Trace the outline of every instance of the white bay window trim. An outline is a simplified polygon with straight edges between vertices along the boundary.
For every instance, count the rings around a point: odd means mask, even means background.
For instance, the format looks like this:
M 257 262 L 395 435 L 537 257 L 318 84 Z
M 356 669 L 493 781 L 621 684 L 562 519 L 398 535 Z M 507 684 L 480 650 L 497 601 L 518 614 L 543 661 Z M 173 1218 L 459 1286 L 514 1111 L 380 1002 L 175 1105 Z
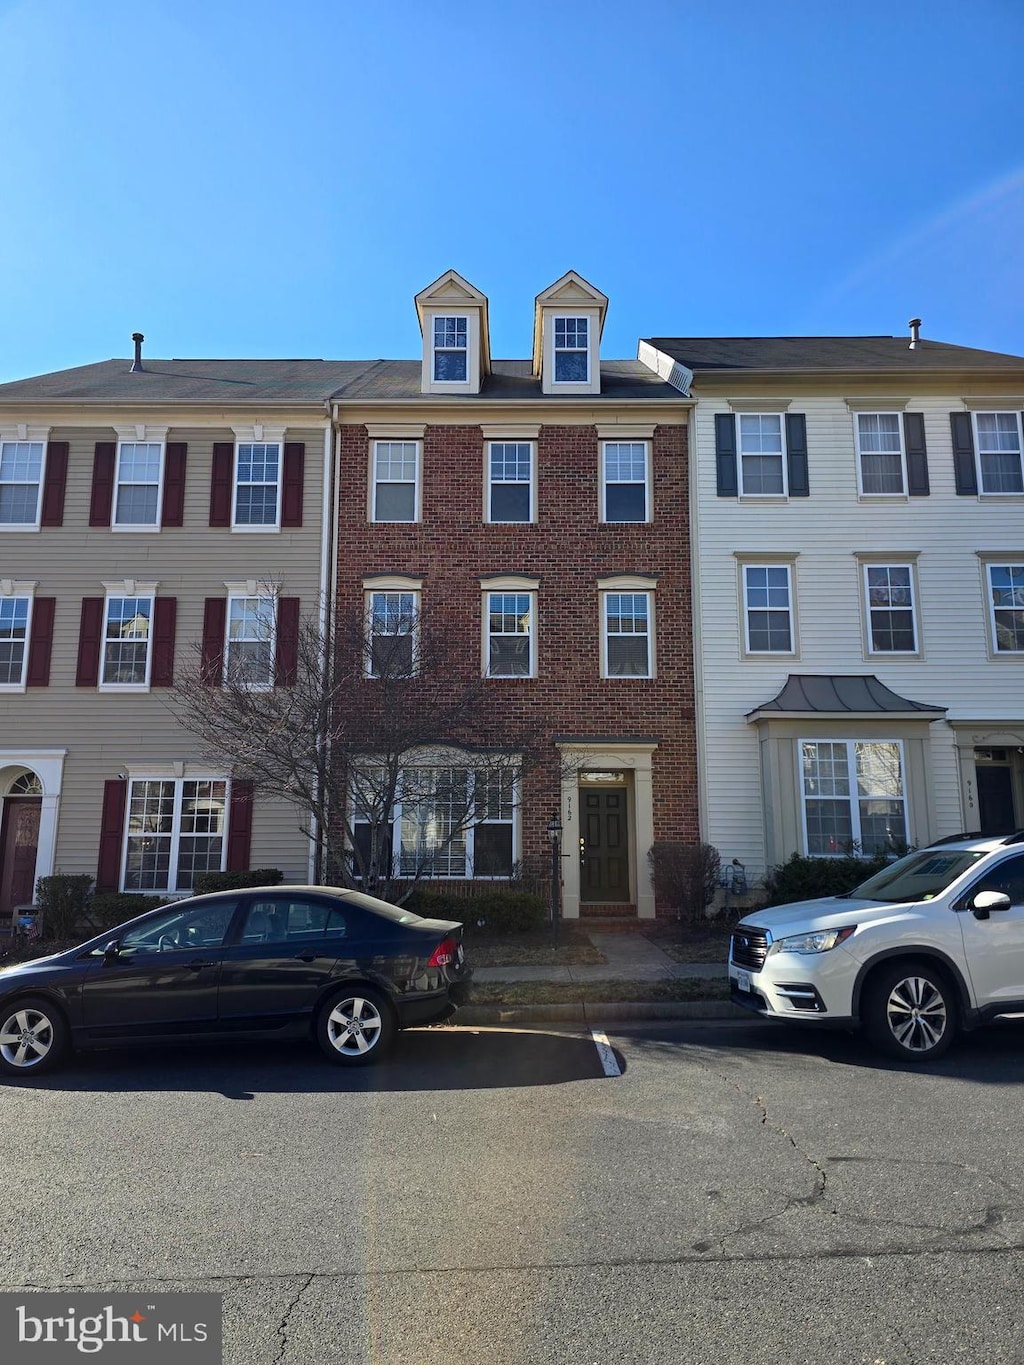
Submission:
M 904 850 L 909 841 L 909 818 L 906 790 L 907 779 L 904 746 L 902 739 L 872 738 L 840 739 L 798 739 L 797 748 L 803 851 L 807 856 L 846 857 L 853 848 L 867 858 L 879 851 L 896 853 Z
M 185 771 L 185 764 L 158 765 L 129 769 L 127 799 L 121 863 L 120 886 L 122 890 L 149 894 L 188 895 L 193 887 L 196 874 L 207 871 L 224 871 L 227 857 L 230 780 L 224 775 Z

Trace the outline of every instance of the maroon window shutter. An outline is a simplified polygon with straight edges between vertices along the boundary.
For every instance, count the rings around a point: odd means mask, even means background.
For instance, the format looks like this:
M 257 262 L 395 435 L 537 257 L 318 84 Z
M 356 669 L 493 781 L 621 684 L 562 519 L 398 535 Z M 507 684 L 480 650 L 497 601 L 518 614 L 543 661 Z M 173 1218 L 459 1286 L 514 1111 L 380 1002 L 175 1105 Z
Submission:
M 50 441 L 47 446 L 41 516 L 41 527 L 62 527 L 69 450 L 69 443 L 62 441 Z
M 216 442 L 213 446 L 209 526 L 214 527 L 229 527 L 231 523 L 232 483 L 234 463 L 234 444 L 230 442 Z
M 221 686 L 223 678 L 223 660 L 227 611 L 227 603 L 225 598 L 207 598 L 205 602 L 201 661 L 201 679 L 207 686 Z
M 82 598 L 81 615 L 76 681 L 77 687 L 94 687 L 98 685 L 101 642 L 104 612 L 104 598 Z
M 183 527 L 185 482 L 187 451 L 187 443 L 168 443 L 165 452 L 163 501 L 162 506 L 162 527 Z
M 253 801 L 253 783 L 248 781 L 232 780 L 231 787 L 228 826 L 227 871 L 249 871 L 250 866 Z
M 281 526 L 287 528 L 301 527 L 303 523 L 304 465 L 304 443 L 297 442 L 284 444 L 282 511 Z
M 177 599 L 173 597 L 165 597 L 157 596 L 154 605 L 153 636 L 153 657 L 151 671 L 151 687 L 169 687 L 173 685 L 173 677 L 175 642 Z
M 111 779 L 104 782 L 104 791 L 96 885 L 96 892 L 118 891 L 119 887 L 122 843 L 127 796 L 127 780 Z
M 275 671 L 274 678 L 275 686 L 290 687 L 295 685 L 297 676 L 298 637 L 300 599 L 295 597 L 288 597 L 277 600 L 277 625 Z
M 116 454 L 116 444 L 112 442 L 97 442 L 95 445 L 89 518 L 90 527 L 110 526 L 113 502 Z
M 32 604 L 31 623 L 26 683 L 28 687 L 48 686 L 50 678 L 50 667 L 55 609 L 55 597 L 35 597 Z

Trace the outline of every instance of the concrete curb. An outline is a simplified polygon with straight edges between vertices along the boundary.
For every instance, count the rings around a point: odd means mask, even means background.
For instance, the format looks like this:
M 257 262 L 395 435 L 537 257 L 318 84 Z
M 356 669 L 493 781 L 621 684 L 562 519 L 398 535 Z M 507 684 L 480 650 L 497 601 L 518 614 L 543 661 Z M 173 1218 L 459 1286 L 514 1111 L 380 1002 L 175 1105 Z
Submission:
M 462 1026 L 493 1026 L 544 1023 L 569 1023 L 588 1026 L 594 1023 L 653 1020 L 753 1020 L 757 1017 L 746 1010 L 727 1001 L 636 1002 L 606 1002 L 596 1001 L 560 1005 L 510 1006 L 467 1006 L 460 1008 L 450 1022 Z

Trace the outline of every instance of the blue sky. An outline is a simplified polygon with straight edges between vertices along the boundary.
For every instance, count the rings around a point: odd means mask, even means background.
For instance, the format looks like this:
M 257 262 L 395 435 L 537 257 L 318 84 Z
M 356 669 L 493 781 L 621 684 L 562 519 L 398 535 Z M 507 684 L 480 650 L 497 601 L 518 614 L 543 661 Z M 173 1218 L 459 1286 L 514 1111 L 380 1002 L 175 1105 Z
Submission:
M 610 296 L 603 355 L 634 356 L 639 335 L 902 334 L 911 315 L 922 316 L 927 337 L 1024 354 L 1024 114 L 1024 5 L 1018 0 L 776 0 L 717 0 L 712 7 L 657 0 L 634 6 L 602 0 L 528 0 L 488 6 L 461 0 L 291 0 L 0 0 L 0 169 L 6 191 L 0 216 L 0 381 L 131 352 L 131 331 L 145 332 L 147 356 L 414 357 L 420 348 L 412 295 L 451 266 L 489 295 L 493 355 L 529 355 L 534 295 L 572 267 Z

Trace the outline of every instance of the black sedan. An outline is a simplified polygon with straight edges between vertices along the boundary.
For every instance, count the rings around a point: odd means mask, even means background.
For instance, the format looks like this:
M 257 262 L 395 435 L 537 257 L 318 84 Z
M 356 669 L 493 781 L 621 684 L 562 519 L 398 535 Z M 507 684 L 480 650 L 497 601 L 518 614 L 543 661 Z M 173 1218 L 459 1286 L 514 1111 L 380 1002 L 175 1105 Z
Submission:
M 383 1055 L 399 1029 L 448 1018 L 467 990 L 469 978 L 459 922 L 424 918 L 363 893 L 328 887 L 281 886 L 211 894 L 182 900 L 132 920 L 70 950 L 0 971 L 0 1070 L 21 1077 L 54 1067 L 73 1048 L 121 1047 L 129 1044 L 236 1037 L 262 1038 L 314 1037 L 329 1060 L 345 1066 L 364 1065 Z

